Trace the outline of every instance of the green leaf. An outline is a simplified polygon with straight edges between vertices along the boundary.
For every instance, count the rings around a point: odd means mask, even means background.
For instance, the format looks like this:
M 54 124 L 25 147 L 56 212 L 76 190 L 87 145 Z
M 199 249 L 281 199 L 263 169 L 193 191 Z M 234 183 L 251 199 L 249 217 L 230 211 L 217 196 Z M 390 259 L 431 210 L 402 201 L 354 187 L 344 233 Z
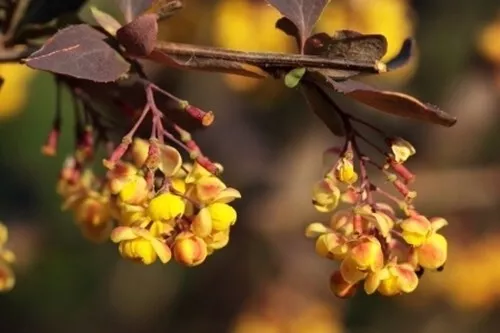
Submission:
M 116 35 L 116 31 L 121 28 L 121 24 L 113 17 L 107 13 L 102 11 L 96 7 L 92 6 L 91 5 L 90 9 L 93 16 L 96 22 L 106 31 L 111 35 L 114 36 Z
M 285 85 L 289 88 L 295 88 L 300 82 L 300 81 L 306 72 L 306 68 L 296 68 L 287 73 L 284 79 L 285 83 Z

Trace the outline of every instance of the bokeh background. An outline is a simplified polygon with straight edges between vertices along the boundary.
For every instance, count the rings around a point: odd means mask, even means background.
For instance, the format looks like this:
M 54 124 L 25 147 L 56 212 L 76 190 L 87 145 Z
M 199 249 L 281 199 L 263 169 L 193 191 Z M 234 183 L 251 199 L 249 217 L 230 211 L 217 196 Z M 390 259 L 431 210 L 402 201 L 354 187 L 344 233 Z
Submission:
M 358 296 L 348 301 L 335 299 L 328 290 L 328 276 L 334 268 L 332 263 L 315 255 L 312 243 L 304 238 L 303 230 L 307 223 L 318 220 L 326 221 L 328 216 L 318 215 L 310 203 L 311 187 L 321 176 L 323 150 L 340 142 L 309 112 L 299 94 L 276 81 L 261 81 L 217 74 L 183 72 L 147 65 L 160 84 L 181 97 L 216 113 L 216 123 L 205 133 L 197 135 L 207 154 L 225 165 L 225 181 L 243 192 L 243 199 L 238 202 L 239 220 L 232 232 L 230 244 L 198 268 L 186 269 L 175 264 L 146 267 L 121 260 L 114 244 L 96 246 L 83 239 L 69 214 L 62 213 L 54 188 L 64 153 L 71 148 L 71 122 L 64 124 L 65 137 L 59 157 L 45 158 L 39 152 L 51 124 L 55 98 L 53 82 L 48 74 L 37 73 L 19 65 L 0 65 L 0 73 L 7 80 L 0 94 L 0 216 L 10 229 L 9 246 L 18 254 L 16 288 L 11 292 L 0 296 L 0 333 L 89 333 L 169 332 L 174 333 L 285 333 L 399 332 L 412 333 L 465 332 L 497 332 L 500 325 L 500 78 L 500 5 L 497 0 L 333 0 L 316 28 L 329 32 L 343 28 L 387 35 L 390 44 L 389 55 L 394 55 L 405 36 L 414 35 L 418 43 L 418 54 L 407 68 L 369 80 L 378 86 L 407 92 L 440 106 L 460 119 L 456 126 L 449 129 L 388 116 L 349 103 L 343 104 L 386 129 L 415 143 L 418 153 L 409 164 L 417 176 L 418 206 L 425 214 L 445 216 L 451 225 L 444 231 L 450 242 L 449 262 L 442 274 L 425 274 L 415 294 L 392 298 Z M 273 28 L 279 14 L 262 0 L 185 0 L 186 9 L 161 26 L 161 39 L 250 50 L 295 52 L 293 41 Z M 103 9 L 117 13 L 110 1 L 91 1 Z M 71 115 L 71 103 L 66 99 L 65 110 Z M 88 7 L 81 15 L 88 18 Z

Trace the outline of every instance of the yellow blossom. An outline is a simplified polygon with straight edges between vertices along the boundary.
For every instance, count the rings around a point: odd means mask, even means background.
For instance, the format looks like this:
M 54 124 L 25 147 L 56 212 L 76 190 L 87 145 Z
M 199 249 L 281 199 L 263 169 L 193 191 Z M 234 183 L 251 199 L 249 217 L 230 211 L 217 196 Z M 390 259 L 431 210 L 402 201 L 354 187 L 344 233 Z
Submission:
M 350 249 L 346 255 L 356 264 L 356 268 L 361 271 L 366 271 L 375 272 L 381 269 L 384 265 L 384 256 L 380 242 L 374 237 L 370 236 L 366 236 L 354 241 L 350 245 Z
M 170 249 L 160 238 L 156 238 L 149 230 L 135 227 L 116 227 L 111 234 L 111 240 L 116 243 L 119 243 L 119 253 L 125 258 L 140 262 L 147 265 L 152 264 L 158 257 L 162 263 L 167 263 L 171 258 L 171 253 Z
M 323 257 L 335 260 L 339 260 L 343 259 L 349 249 L 344 238 L 340 235 L 336 233 L 329 232 L 321 235 L 316 239 L 315 247 L 316 253 Z
M 316 209 L 320 212 L 330 212 L 334 210 L 338 205 L 341 194 L 340 190 L 335 184 L 334 180 L 330 178 L 326 178 L 316 183 L 313 189 L 313 204 Z
M 395 138 L 391 143 L 391 149 L 394 156 L 395 161 L 398 163 L 403 163 L 410 157 L 416 153 L 416 151 L 414 147 L 407 141 L 401 138 Z
M 344 157 L 340 159 L 339 160 L 335 168 L 335 176 L 337 180 L 341 182 L 349 185 L 353 184 L 358 180 L 358 176 L 354 169 L 354 166 L 352 160 Z
M 214 230 L 220 231 L 225 230 L 235 223 L 237 218 L 237 214 L 233 207 L 223 203 L 215 202 L 207 207 L 211 217 L 212 221 L 212 226 Z
M 103 242 L 108 238 L 113 226 L 111 219 L 111 213 L 107 198 L 96 196 L 98 197 L 89 197 L 83 200 L 75 209 L 75 219 L 81 229 L 84 236 L 89 239 L 96 242 Z
M 207 245 L 203 239 L 192 234 L 193 233 L 185 232 L 177 236 L 173 246 L 173 254 L 176 261 L 183 264 L 187 266 L 195 266 L 200 264 L 206 259 L 207 255 Z
M 402 230 L 402 235 L 407 243 L 415 247 L 415 255 L 416 253 L 418 263 L 424 268 L 431 269 L 436 269 L 442 266 L 446 262 L 447 256 L 447 242 L 445 237 L 437 233 L 438 230 L 447 225 L 447 220 L 440 218 L 436 218 L 429 221 L 425 216 L 416 216 L 407 219 L 401 222 L 400 226 Z
M 143 176 L 133 175 L 126 181 L 124 183 L 119 193 L 119 197 L 122 202 L 129 204 L 139 204 L 144 201 L 147 197 L 149 192 L 148 186 L 146 180 Z
M 417 288 L 419 280 L 412 266 L 408 264 L 398 264 L 392 263 L 382 270 L 382 271 L 371 274 L 366 278 L 364 286 L 366 292 L 370 294 L 377 290 L 383 295 L 388 296 L 394 296 L 403 293 L 411 293 Z
M 184 213 L 185 209 L 185 204 L 184 200 L 180 197 L 171 193 L 164 193 L 157 196 L 150 201 L 148 208 L 148 213 L 152 220 L 161 220 L 166 221 L 171 220 L 180 216 Z

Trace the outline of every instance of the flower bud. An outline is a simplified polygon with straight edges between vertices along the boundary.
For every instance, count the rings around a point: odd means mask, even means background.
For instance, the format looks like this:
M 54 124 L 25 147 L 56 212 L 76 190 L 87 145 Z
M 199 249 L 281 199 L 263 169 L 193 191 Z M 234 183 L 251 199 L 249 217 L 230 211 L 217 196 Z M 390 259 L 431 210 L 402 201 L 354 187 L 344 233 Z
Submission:
M 358 179 L 358 176 L 354 169 L 354 166 L 352 160 L 345 157 L 339 159 L 335 168 L 335 176 L 337 180 L 343 183 L 350 185 L 354 184 Z
M 190 233 L 180 233 L 176 238 L 175 242 L 173 246 L 173 254 L 176 261 L 187 266 L 195 266 L 200 264 L 206 259 L 207 253 L 207 245 L 204 240 Z

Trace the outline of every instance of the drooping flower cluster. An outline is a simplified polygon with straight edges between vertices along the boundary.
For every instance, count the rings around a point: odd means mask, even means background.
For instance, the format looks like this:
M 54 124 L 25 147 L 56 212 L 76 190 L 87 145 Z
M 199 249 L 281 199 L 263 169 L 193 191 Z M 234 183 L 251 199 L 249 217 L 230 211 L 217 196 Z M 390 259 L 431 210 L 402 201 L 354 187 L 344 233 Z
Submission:
M 11 264 L 15 262 L 15 256 L 13 252 L 5 247 L 8 239 L 8 230 L 6 226 L 2 223 L 0 223 L 0 292 L 5 292 L 9 291 L 14 287 L 15 283 L 15 276 L 13 270 L 12 272 Z
M 328 224 L 312 223 L 306 229 L 306 236 L 316 239 L 315 247 L 318 255 L 340 263 L 339 268 L 333 272 L 330 281 L 331 292 L 340 297 L 350 297 L 361 285 L 367 294 L 372 294 L 378 291 L 381 295 L 391 296 L 414 291 L 424 270 L 441 270 L 447 259 L 447 240 L 438 231 L 448 223 L 444 218 L 428 218 L 417 212 L 412 203 L 417 193 L 409 190 L 407 186 L 415 177 L 403 164 L 415 151 L 411 144 L 401 139 L 388 140 L 392 152 L 386 154 L 387 162 L 379 167 L 402 196 L 402 199 L 385 192 L 370 181 L 367 174 L 366 165 L 370 163 L 376 166 L 368 157 L 361 154 L 355 139 L 351 138 L 343 150 L 328 150 L 327 156 L 334 152 L 340 155 L 336 163 L 326 173 L 324 178 L 315 185 L 313 193 L 313 203 L 318 212 L 333 213 Z M 396 203 L 405 216 L 400 218 L 389 204 L 374 200 L 374 195 L 378 195 Z M 350 204 L 349 208 L 337 209 L 340 202 Z M 355 155 L 359 163 L 360 177 L 355 169 Z
M 169 262 L 172 257 L 178 262 L 187 266 L 195 266 L 201 264 L 207 256 L 228 244 L 231 226 L 236 222 L 237 216 L 236 211 L 228 204 L 235 199 L 240 198 L 240 193 L 236 190 L 228 187 L 217 177 L 197 162 L 192 164 L 184 163 L 178 150 L 171 146 L 159 143 L 155 140 L 147 141 L 136 138 L 123 158 L 116 162 L 101 180 L 91 170 L 79 171 L 73 158 L 69 159 L 61 174 L 58 191 L 64 199 L 64 208 L 72 210 L 77 224 L 87 238 L 99 242 L 109 239 L 118 244 L 119 252 L 123 257 L 148 265 L 159 259 L 163 263 Z

